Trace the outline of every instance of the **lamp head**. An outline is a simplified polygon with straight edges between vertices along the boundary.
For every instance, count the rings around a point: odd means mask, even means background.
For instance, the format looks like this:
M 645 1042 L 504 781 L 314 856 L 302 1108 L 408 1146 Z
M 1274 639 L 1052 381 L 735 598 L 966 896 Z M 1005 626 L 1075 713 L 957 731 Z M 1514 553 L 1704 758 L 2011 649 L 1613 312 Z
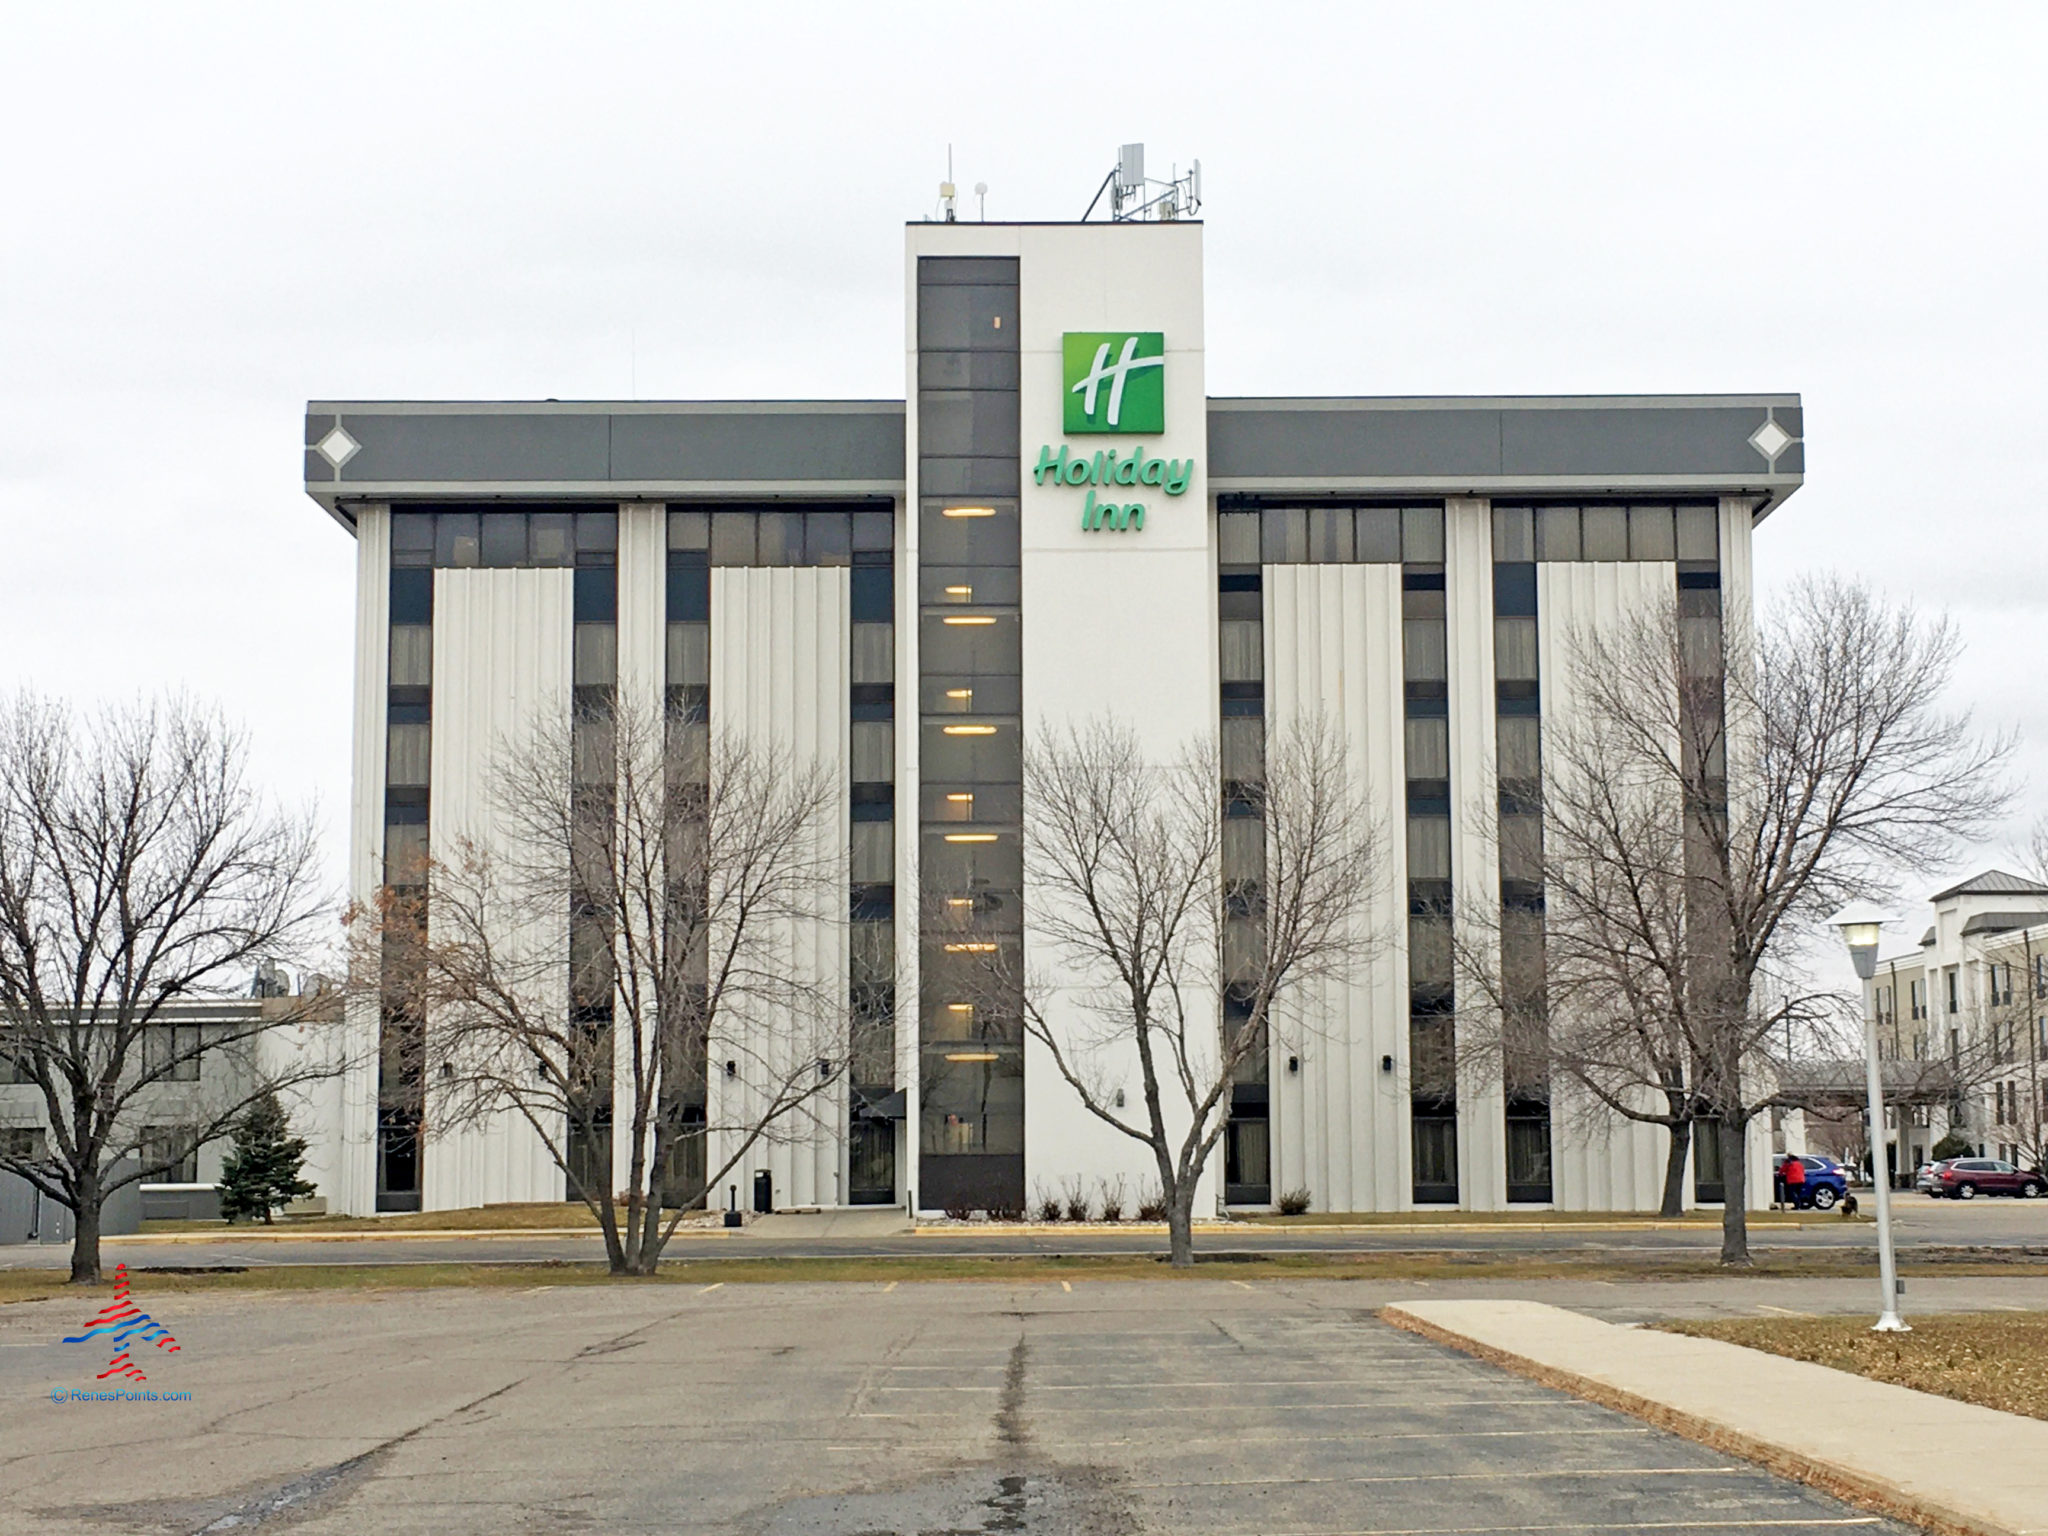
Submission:
M 1874 975 L 1876 955 L 1882 929 L 1890 915 L 1869 904 L 1860 903 L 1844 908 L 1828 920 L 1842 935 L 1859 978 L 1868 981 Z

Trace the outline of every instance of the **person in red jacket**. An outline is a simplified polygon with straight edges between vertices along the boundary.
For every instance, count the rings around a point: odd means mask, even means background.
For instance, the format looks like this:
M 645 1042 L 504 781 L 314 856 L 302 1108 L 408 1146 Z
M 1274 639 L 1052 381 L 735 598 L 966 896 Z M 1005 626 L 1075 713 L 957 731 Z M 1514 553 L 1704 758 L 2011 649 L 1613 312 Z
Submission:
M 1788 1154 L 1783 1166 L 1787 1203 L 1794 1209 L 1804 1208 L 1805 1203 L 1806 1170 L 1798 1154 Z

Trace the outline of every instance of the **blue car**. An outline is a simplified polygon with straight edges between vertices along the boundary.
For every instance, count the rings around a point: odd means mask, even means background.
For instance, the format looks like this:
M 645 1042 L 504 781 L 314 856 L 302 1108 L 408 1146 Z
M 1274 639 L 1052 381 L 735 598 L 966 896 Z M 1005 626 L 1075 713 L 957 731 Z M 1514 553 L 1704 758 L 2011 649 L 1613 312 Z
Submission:
M 1848 1194 L 1848 1173 L 1844 1166 L 1832 1159 L 1815 1155 L 1803 1155 L 1800 1159 L 1805 1171 L 1805 1181 L 1799 1200 L 1801 1208 L 1809 1206 L 1822 1211 L 1833 1210 Z M 1786 1157 L 1779 1154 L 1774 1160 L 1774 1175 L 1781 1176 Z

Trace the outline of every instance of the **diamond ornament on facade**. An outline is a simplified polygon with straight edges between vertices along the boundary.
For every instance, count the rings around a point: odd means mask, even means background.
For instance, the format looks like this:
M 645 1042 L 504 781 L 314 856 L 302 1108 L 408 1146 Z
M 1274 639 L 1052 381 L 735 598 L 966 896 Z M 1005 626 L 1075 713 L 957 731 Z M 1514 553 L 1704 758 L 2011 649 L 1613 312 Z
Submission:
M 1794 437 L 1773 419 L 1767 419 L 1749 438 L 1750 444 L 1768 461 L 1774 463 L 1777 457 L 1795 441 Z
M 316 449 L 338 470 L 359 450 L 360 445 L 338 424 L 316 443 Z

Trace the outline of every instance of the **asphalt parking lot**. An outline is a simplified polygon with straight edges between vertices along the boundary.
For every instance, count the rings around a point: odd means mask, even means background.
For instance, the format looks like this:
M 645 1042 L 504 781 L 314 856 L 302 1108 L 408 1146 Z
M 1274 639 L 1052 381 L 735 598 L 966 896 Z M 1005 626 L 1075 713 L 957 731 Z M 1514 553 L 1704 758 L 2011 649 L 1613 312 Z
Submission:
M 0 1308 L 0 1528 L 10 1532 L 735 1532 L 779 1536 L 949 1536 L 971 1532 L 1379 1533 L 1898 1530 L 1797 1485 L 1389 1328 L 1373 1317 L 1384 1288 L 1346 1282 L 1235 1282 L 1225 1280 L 1137 1283 L 661 1286 L 365 1293 L 136 1294 L 179 1339 L 179 1354 L 142 1353 L 151 1391 L 192 1393 L 190 1402 L 52 1403 L 52 1387 L 93 1384 L 92 1347 L 57 1342 L 83 1319 L 72 1298 Z M 1582 1300 L 1655 1310 L 1653 1288 L 1584 1287 Z M 1853 1305 L 1850 1291 L 1815 1282 L 1771 1294 Z M 1696 1287 L 1671 1292 L 1673 1311 L 1711 1303 Z

